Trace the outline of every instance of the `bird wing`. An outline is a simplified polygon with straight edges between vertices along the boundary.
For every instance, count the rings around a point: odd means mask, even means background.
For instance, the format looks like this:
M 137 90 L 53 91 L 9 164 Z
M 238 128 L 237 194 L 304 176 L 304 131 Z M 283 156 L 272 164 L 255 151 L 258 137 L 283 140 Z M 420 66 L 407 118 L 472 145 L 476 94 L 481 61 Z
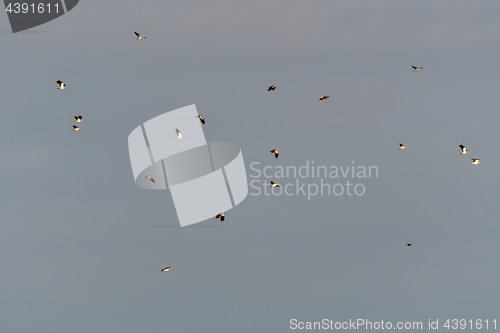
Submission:
M 205 125 L 205 120 L 200 118 L 200 119 L 203 125 L 204 123 Z
M 275 153 L 275 157 L 278 158 L 278 153 Z
M 74 125 L 73 124 L 73 128 L 76 129 L 79 127 Z
M 221 220 L 222 223 L 225 219 L 225 216 L 221 216 L 220 220 Z
M 58 82 L 56 83 L 60 85 L 64 83 L 60 80 L 55 81 Z
M 418 68 L 412 65 L 411 67 L 414 69 L 416 69 Z
M 221 216 L 221 214 L 217 214 L 216 217 L 216 219 L 219 219 Z
M 137 36 L 138 37 L 142 36 L 139 34 L 140 33 L 134 32 Z

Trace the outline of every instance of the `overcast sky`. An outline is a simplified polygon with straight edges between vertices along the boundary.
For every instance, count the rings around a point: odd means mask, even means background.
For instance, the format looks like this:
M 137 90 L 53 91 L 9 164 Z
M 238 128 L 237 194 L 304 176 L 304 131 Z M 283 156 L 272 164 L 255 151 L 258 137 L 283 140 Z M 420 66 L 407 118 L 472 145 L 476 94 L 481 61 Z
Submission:
M 0 329 L 5 333 L 172 332 L 290 332 L 290 320 L 307 321 L 363 319 L 395 322 L 439 320 L 441 329 L 446 319 L 497 319 L 499 290 L 499 183 L 500 157 L 497 151 L 499 114 L 500 1 L 325 1 L 236 1 L 82 0 L 70 13 L 38 27 L 12 35 L 7 15 L 0 13 L 0 96 L 2 101 L 0 129 L 2 218 L 0 224 Z M 325 179 L 329 184 L 362 183 L 366 190 L 363 196 L 249 196 L 241 204 L 226 213 L 225 223 L 212 219 L 191 227 L 180 228 L 170 192 L 145 190 L 135 186 L 126 142 L 131 130 L 155 116 L 193 103 L 208 123 L 203 127 L 207 141 L 234 142 L 241 147 L 249 180 L 295 184 L 296 178 L 256 178 L 250 164 L 258 161 L 261 166 L 302 166 L 308 162 L 328 166 L 378 166 L 378 179 Z M 82 132 L 71 132 L 75 115 L 83 115 Z M 69 89 L 57 90 L 56 79 L 64 80 Z M 470 154 L 460 155 L 458 144 L 465 144 Z M 470 158 L 480 158 L 481 165 L 470 165 Z M 279 160 L 268 152 L 279 147 Z M 320 183 L 317 179 L 298 179 L 304 183 Z M 148 38 L 137 42 L 134 31 Z M 277 85 L 275 92 L 266 92 L 271 84 Z M 171 272 L 159 272 L 165 266 L 172 266 Z M 414 73 L 411 64 L 425 69 Z M 409 147 L 399 151 L 399 142 Z M 331 96 L 319 103 L 321 95 Z

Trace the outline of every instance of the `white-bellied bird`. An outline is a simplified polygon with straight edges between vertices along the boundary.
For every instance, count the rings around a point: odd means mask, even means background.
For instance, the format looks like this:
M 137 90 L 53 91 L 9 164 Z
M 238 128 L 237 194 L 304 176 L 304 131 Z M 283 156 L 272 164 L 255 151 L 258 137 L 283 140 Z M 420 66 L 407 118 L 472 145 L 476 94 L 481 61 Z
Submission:
M 60 85 L 59 86 L 57 89 L 62 90 L 67 88 L 67 87 L 61 80 L 57 80 L 56 83 Z
M 139 33 L 135 32 L 135 33 L 137 36 L 137 40 L 147 39 L 147 37 L 142 37 Z

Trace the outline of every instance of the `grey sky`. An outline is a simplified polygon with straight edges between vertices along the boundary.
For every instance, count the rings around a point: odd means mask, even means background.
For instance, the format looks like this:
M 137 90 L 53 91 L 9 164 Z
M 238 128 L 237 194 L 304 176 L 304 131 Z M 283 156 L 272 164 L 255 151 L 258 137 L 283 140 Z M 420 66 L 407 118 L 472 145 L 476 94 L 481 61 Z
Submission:
M 2 120 L 0 124 L 3 216 L 0 223 L 0 328 L 5 333 L 112 332 L 289 332 L 290 318 L 306 321 L 364 319 L 375 321 L 423 321 L 452 318 L 497 320 L 499 284 L 498 203 L 500 158 L 495 148 L 498 135 L 498 62 L 500 51 L 500 1 L 176 1 L 82 0 L 72 11 L 58 19 L 25 32 L 12 35 L 6 14 L 0 15 Z M 207 141 L 236 142 L 241 148 L 249 176 L 255 174 L 248 166 L 256 161 L 264 165 L 300 166 L 313 159 L 316 165 L 378 165 L 379 179 L 358 180 L 367 186 L 365 196 L 317 196 L 308 201 L 304 196 L 250 196 L 227 214 L 224 224 L 214 218 L 194 227 L 180 228 L 169 191 L 147 191 L 134 185 L 126 138 L 135 127 L 158 115 L 193 103 L 208 122 L 203 128 Z M 82 132 L 71 132 L 75 115 L 83 115 Z M 64 81 L 69 89 L 57 91 L 56 79 Z M 457 145 L 463 144 L 471 151 L 463 157 Z M 134 30 L 149 38 L 137 42 Z M 278 161 L 268 151 L 279 147 Z M 481 159 L 481 165 L 469 165 L 472 157 Z M 296 179 L 277 179 L 280 184 L 294 183 Z M 425 67 L 421 72 L 412 72 L 411 65 Z M 327 101 L 317 102 L 321 95 L 331 95 Z M 271 84 L 278 85 L 273 93 L 266 92 Z M 172 266 L 171 272 L 159 272 L 165 266 Z M 397 150 L 400 142 L 409 148 Z

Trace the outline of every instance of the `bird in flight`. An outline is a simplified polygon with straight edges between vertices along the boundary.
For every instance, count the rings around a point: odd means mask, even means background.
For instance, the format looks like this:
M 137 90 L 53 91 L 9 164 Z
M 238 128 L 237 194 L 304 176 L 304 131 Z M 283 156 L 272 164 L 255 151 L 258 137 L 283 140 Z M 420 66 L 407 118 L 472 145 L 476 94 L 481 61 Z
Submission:
M 280 187 L 280 185 L 276 183 L 275 183 L 272 181 L 269 182 L 271 183 L 270 187 Z
M 470 163 L 476 165 L 480 164 L 480 159 L 475 158 L 471 158 L 472 162 Z
M 278 157 L 278 149 L 274 149 L 270 151 L 273 155 L 274 153 L 276 160 Z
M 79 123 L 83 121 L 83 119 L 81 115 L 77 116 L 74 116 L 76 124 L 77 123 Z
M 326 96 L 321 96 L 319 100 L 320 101 L 321 101 L 325 100 L 329 98 L 329 95 L 324 95 Z
M 195 118 L 199 118 L 202 124 L 205 124 L 204 116 L 202 115 L 200 115 Z
M 416 67 L 412 65 L 411 67 L 415 70 L 413 71 L 418 71 L 424 68 L 422 67 Z
M 180 131 L 180 130 L 176 128 L 176 131 L 177 135 L 176 139 L 180 139 L 184 137 L 183 136 Z
M 167 267 L 166 267 L 161 270 L 162 272 L 166 271 L 170 271 L 171 269 L 171 267 L 169 266 Z
M 268 88 L 268 92 L 273 91 L 276 89 L 276 85 L 273 85 Z
M 60 85 L 59 86 L 57 89 L 62 90 L 67 88 L 67 87 L 61 80 L 57 80 L 56 83 Z
M 73 125 L 73 130 L 71 131 L 81 131 L 82 129 L 77 126 Z
M 135 32 L 135 33 L 137 36 L 137 40 L 146 39 L 148 38 L 146 37 L 142 37 L 139 33 Z
M 468 152 L 468 151 L 465 146 L 464 147 L 461 143 L 459 146 L 462 150 L 463 151 L 459 154 L 467 154 Z
M 400 143 L 399 145 L 401 146 L 397 149 L 406 149 L 407 147 Z
M 408 242 L 407 246 L 411 246 L 413 244 L 409 243 Z
M 220 217 L 221 222 L 224 222 L 225 218 L 225 215 L 223 211 L 222 213 L 221 213 L 217 215 L 216 214 L 216 219 L 219 219 Z
M 150 175 L 149 175 L 144 178 L 146 179 L 148 179 L 151 180 L 154 184 L 155 182 L 154 178 Z

